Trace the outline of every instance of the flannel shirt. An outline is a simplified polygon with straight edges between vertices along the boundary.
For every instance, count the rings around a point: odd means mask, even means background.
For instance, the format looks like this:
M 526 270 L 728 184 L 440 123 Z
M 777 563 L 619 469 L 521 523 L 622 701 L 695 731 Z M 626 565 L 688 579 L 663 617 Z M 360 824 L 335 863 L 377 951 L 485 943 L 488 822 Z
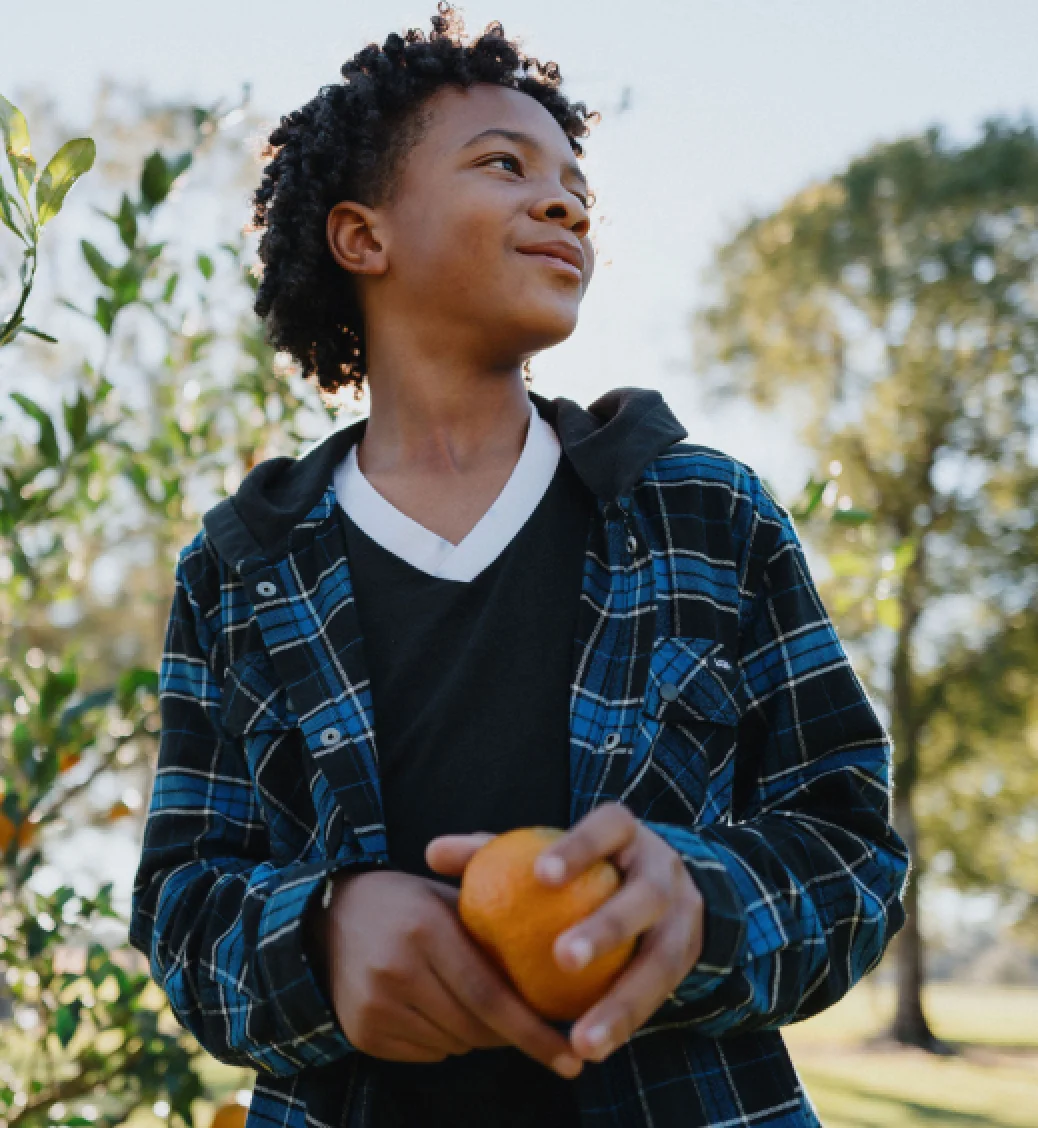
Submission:
M 679 853 L 705 899 L 703 955 L 668 1001 L 602 1063 L 588 1062 L 576 1082 L 583 1124 L 589 1128 L 818 1125 L 778 1029 L 829 1007 L 876 964 L 900 925 L 909 854 L 890 823 L 891 742 L 819 598 L 792 520 L 750 467 L 718 450 L 691 442 L 656 390 L 619 387 L 585 408 L 565 398 L 532 397 L 598 502 L 587 545 L 570 696 L 571 826 L 603 801 L 620 801 Z M 158 758 L 132 900 L 129 942 L 144 953 L 178 1020 L 216 1060 L 257 1071 L 246 1128 L 372 1128 L 372 1059 L 351 1045 L 307 956 L 303 917 L 329 874 L 388 865 L 371 697 L 331 474 L 367 421 L 341 428 L 300 459 L 273 459 L 254 468 L 235 495 L 206 514 L 201 531 L 180 555 L 160 675 L 161 727 Z

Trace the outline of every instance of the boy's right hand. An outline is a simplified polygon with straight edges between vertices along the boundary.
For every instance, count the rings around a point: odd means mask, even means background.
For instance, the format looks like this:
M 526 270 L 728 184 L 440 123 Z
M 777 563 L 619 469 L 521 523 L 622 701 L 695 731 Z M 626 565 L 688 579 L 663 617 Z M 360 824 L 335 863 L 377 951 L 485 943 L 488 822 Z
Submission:
M 449 884 L 397 871 L 370 871 L 333 878 L 333 892 L 327 912 L 318 908 L 314 923 L 316 941 L 324 962 L 329 990 L 340 1025 L 353 1046 L 375 1057 L 396 1061 L 435 1062 L 472 1049 L 513 1045 L 567 1079 L 575 1078 L 582 1066 L 565 1037 L 532 1011 L 464 930 L 456 910 L 458 891 Z

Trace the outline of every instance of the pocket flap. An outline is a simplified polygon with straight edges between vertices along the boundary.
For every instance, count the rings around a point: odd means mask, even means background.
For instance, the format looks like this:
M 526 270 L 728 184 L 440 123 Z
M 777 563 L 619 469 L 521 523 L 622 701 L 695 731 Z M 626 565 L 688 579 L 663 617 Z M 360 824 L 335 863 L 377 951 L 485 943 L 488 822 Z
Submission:
M 736 726 L 745 708 L 745 690 L 738 666 L 722 642 L 715 639 L 676 637 L 663 638 L 656 644 L 651 659 L 643 709 L 649 715 L 660 721 L 703 721 Z
M 228 732 L 236 736 L 243 736 L 255 731 L 291 728 L 296 722 L 283 687 L 277 678 L 269 659 L 264 653 L 254 652 L 229 667 L 223 689 L 221 708 L 221 721 Z

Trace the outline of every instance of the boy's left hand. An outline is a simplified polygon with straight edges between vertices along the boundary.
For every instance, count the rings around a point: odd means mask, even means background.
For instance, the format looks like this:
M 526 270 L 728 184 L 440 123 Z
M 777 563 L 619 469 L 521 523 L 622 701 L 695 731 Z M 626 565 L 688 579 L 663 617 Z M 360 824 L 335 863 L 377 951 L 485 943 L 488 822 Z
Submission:
M 575 1054 L 599 1062 L 637 1031 L 679 985 L 698 960 L 702 949 L 704 908 L 702 897 L 678 853 L 620 803 L 610 802 L 599 805 L 538 855 L 534 871 L 547 886 L 562 884 L 602 858 L 610 860 L 622 872 L 622 886 L 598 910 L 555 938 L 554 952 L 560 967 L 573 970 L 630 938 L 642 936 L 633 956 L 608 993 L 574 1023 L 569 1035 Z M 468 860 L 493 834 L 441 835 L 428 843 L 426 857 L 431 870 L 447 875 L 460 876 Z M 575 957 L 574 948 L 585 957 L 581 963 Z M 553 878 L 552 865 L 560 868 Z

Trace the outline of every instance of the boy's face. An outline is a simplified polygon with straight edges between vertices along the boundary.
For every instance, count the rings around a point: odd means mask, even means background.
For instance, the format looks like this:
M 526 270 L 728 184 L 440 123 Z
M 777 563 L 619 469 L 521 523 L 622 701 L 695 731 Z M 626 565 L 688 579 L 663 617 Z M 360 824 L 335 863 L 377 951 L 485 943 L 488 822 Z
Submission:
M 391 201 L 366 211 L 371 232 L 365 237 L 349 204 L 340 205 L 329 215 L 328 239 L 339 263 L 356 274 L 369 333 L 382 323 L 394 325 L 401 314 L 428 341 L 447 336 L 486 363 L 507 365 L 567 338 L 576 325 L 579 305 L 593 272 L 594 256 L 588 235 L 587 186 L 564 132 L 550 114 L 530 95 L 489 84 L 477 84 L 465 90 L 451 85 L 438 91 L 421 107 L 427 123 L 417 144 L 403 157 Z M 551 242 L 576 262 L 574 267 L 544 254 Z

